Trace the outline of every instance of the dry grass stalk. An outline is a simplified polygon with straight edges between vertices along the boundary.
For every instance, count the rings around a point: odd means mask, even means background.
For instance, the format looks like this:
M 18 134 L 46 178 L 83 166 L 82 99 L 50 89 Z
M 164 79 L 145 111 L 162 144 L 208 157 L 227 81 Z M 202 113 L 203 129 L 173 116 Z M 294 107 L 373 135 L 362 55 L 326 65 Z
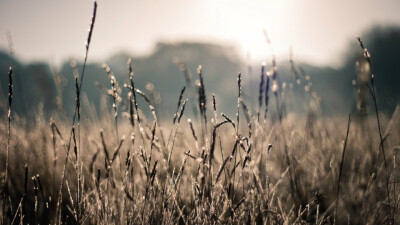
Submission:
M 379 147 L 382 152 L 386 173 L 386 186 L 387 196 L 389 207 L 390 220 L 392 224 L 393 222 L 393 214 L 391 211 L 392 206 L 391 205 L 390 192 L 389 188 L 390 176 L 387 160 L 385 149 L 380 120 L 376 96 L 376 90 L 374 81 L 375 79 L 375 75 L 373 74 L 371 56 L 368 50 L 364 46 L 363 42 L 362 42 L 360 37 L 357 37 L 357 39 L 363 52 L 364 57 L 368 63 L 369 67 L 370 78 L 371 84 L 370 91 L 374 104 L 376 119 L 378 127 L 378 131 L 381 145 L 380 143 Z
M 206 98 L 205 89 L 202 72 L 202 67 L 200 64 L 197 69 L 197 71 L 199 78 L 199 84 L 198 88 L 199 94 L 199 107 L 201 116 L 204 123 L 204 126 L 205 134 L 207 134 L 207 115 L 206 108 L 207 110 L 206 103 Z
M 236 132 L 237 133 L 239 133 L 240 114 L 239 116 L 240 106 L 241 98 L 242 88 L 241 81 L 242 83 L 241 73 L 238 73 L 237 81 L 238 85 L 238 89 L 237 104 L 236 125 L 237 123 Z
M 127 62 L 129 74 L 129 78 L 131 87 L 130 89 L 131 91 L 131 95 L 132 99 L 131 101 L 130 99 L 131 104 L 130 102 L 131 105 L 132 103 L 133 100 L 133 105 L 134 105 L 136 112 L 137 119 L 140 124 L 140 119 L 138 111 L 138 107 L 136 97 L 134 81 L 133 76 L 134 78 L 134 73 L 132 69 L 132 61 L 130 57 Z M 133 115 L 133 111 L 132 109 L 131 116 L 131 123 L 134 128 L 134 120 Z
M 5 196 L 3 200 L 3 204 L 2 213 L 3 216 L 2 221 L 4 225 L 7 221 L 6 216 L 8 210 L 7 206 L 8 194 L 8 188 L 9 158 L 10 145 L 11 133 L 11 114 L 13 95 L 13 72 L 12 67 L 9 67 L 8 76 L 9 80 L 8 87 L 9 88 L 8 93 L 8 112 L 7 116 L 8 120 L 7 141 L 6 160 L 5 170 L 4 181 L 4 192 Z
M 265 67 L 265 63 L 263 63 L 261 69 L 260 81 L 259 86 L 259 90 L 258 103 L 259 101 L 257 116 L 257 120 L 259 123 L 260 111 L 261 113 L 262 102 L 264 89 L 263 85 L 264 86 Z
M 76 89 L 77 97 L 80 98 L 79 92 L 80 93 L 81 92 L 86 65 L 92 36 L 96 17 L 97 9 L 97 1 L 95 0 L 94 5 L 92 17 L 87 39 L 85 57 L 79 84 L 78 83 L 76 78 Z M 78 113 L 78 125 L 80 128 L 79 123 L 80 116 L 79 113 L 79 107 L 80 99 L 76 99 L 76 103 L 75 107 L 74 114 L 72 121 L 72 127 L 75 124 L 77 115 Z M 70 145 L 71 140 L 72 136 L 72 129 L 71 132 L 68 145 Z
M 335 220 L 337 224 L 337 213 L 339 200 L 340 184 L 340 183 L 342 176 L 344 161 L 344 159 L 346 151 L 347 144 L 349 133 L 351 121 L 351 114 L 349 114 L 347 129 L 342 152 L 342 156 L 339 171 L 338 181 L 337 185 L 336 198 L 335 215 Z
M 175 115 L 174 113 L 173 123 L 174 125 L 178 116 L 178 112 L 181 104 L 182 104 L 182 100 L 184 92 L 185 92 L 186 86 L 184 86 L 181 91 L 179 97 L 177 107 Z

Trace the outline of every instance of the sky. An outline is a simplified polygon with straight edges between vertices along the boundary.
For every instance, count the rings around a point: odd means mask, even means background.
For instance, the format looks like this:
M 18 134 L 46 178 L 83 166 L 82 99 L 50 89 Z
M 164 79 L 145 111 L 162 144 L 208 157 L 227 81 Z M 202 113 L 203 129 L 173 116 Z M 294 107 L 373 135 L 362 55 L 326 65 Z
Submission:
M 222 44 L 236 46 L 238 54 L 242 59 L 261 60 L 270 54 L 263 32 L 266 29 L 274 50 L 279 57 L 288 57 L 289 47 L 293 48 L 296 59 L 318 65 L 340 65 L 342 55 L 353 38 L 375 25 L 400 25 L 400 0 L 248 0 L 102 0 L 98 0 L 98 11 L 88 61 L 102 61 L 119 52 L 126 52 L 136 56 L 150 54 L 158 41 L 174 42 L 185 41 L 215 42 Z M 25 62 L 44 61 L 57 64 L 71 57 L 82 59 L 85 51 L 85 44 L 93 8 L 93 0 L 0 0 L 0 49 L 8 50 L 7 31 L 11 34 L 16 57 Z

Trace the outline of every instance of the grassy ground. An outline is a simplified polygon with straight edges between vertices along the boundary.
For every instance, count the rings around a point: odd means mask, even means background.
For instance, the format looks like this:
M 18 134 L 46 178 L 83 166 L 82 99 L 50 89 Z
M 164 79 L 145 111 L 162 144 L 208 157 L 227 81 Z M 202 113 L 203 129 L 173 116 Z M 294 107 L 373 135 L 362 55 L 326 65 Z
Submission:
M 287 84 L 278 82 L 275 57 L 269 71 L 263 65 L 257 106 L 252 105 L 242 97 L 241 74 L 238 75 L 237 98 L 237 110 L 235 118 L 229 118 L 218 110 L 218 99 L 205 90 L 201 66 L 195 82 L 184 65 L 180 65 L 187 82 L 179 97 L 176 114 L 170 119 L 158 119 L 150 93 L 144 93 L 134 86 L 134 75 L 129 62 L 127 72 L 130 78 L 129 84 L 118 84 L 109 67 L 104 67 L 112 84 L 105 92 L 110 98 L 109 107 L 102 110 L 100 117 L 88 107 L 81 95 L 84 72 L 96 15 L 96 2 L 87 42 L 85 60 L 82 73 L 76 77 L 76 92 L 75 113 L 72 120 L 61 113 L 49 120 L 40 112 L 33 112 L 36 121 L 27 121 L 12 112 L 12 69 L 9 74 L 10 80 L 8 104 L 2 104 L 9 115 L 0 122 L 0 160 L 2 167 L 0 216 L 4 224 L 234 224 L 400 224 L 397 157 L 400 146 L 399 106 L 392 116 L 379 113 L 369 53 L 360 42 L 364 55 L 363 63 L 368 65 L 368 71 L 357 71 L 362 79 L 356 86 L 361 111 L 354 110 L 353 116 L 322 116 L 319 110 L 320 99 L 314 90 L 309 76 L 291 61 L 293 80 Z M 304 101 L 305 114 L 295 114 L 290 111 L 292 101 Z M 130 92 L 128 96 L 120 96 L 121 88 L 127 88 Z M 143 98 L 147 105 L 137 105 L 137 98 Z M 141 109 L 149 109 L 153 113 L 144 115 Z M 295 92 L 292 86 L 306 84 Z M 121 102 L 128 102 L 124 109 Z
M 83 119 L 71 134 L 71 124 L 60 118 L 49 122 L 38 114 L 36 122 L 28 122 L 16 117 L 11 125 L 9 171 L 6 211 L 1 214 L 7 223 L 56 223 L 117 224 L 162 223 L 166 224 L 185 223 L 220 223 L 295 224 L 310 223 L 325 224 L 360 223 L 378 224 L 399 221 L 396 157 L 400 140 L 399 111 L 391 117 L 381 115 L 380 121 L 383 126 L 386 166 L 382 155 L 376 119 L 372 117 L 354 115 L 346 138 L 348 120 L 344 117 L 324 117 L 310 111 L 307 117 L 291 114 L 282 117 L 281 123 L 277 113 L 271 112 L 267 119 L 257 119 L 257 112 L 247 111 L 242 105 L 239 110 L 239 120 L 219 115 L 218 108 L 214 115 L 209 111 L 206 124 L 204 117 L 188 120 L 181 104 L 176 121 L 158 121 L 156 117 L 140 114 L 140 108 L 132 114 L 134 124 L 132 125 L 128 114 L 115 125 L 113 110 L 98 123 Z M 1 149 L 6 149 L 8 124 L 4 122 L 0 128 Z M 5 166 L 6 152 L 1 151 L 1 163 Z M 276 117 L 274 123 L 269 117 Z

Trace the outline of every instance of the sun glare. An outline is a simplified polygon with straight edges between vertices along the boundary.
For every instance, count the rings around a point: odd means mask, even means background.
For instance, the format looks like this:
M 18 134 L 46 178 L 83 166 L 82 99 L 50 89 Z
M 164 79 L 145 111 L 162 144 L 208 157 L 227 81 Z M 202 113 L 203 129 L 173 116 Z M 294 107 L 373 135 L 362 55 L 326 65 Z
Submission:
M 209 1 L 210 7 L 214 9 L 213 13 L 216 21 L 210 30 L 212 35 L 216 35 L 218 39 L 225 39 L 233 42 L 239 46 L 240 52 L 243 56 L 248 52 L 252 58 L 259 59 L 270 54 L 263 31 L 264 29 L 270 38 L 275 52 L 280 54 L 288 51 L 292 37 L 289 26 L 291 13 L 286 1 L 281 1 L 275 0 L 265 1 L 259 0 L 250 2 L 242 0 L 236 0 L 232 1 L 226 0 L 220 1 Z

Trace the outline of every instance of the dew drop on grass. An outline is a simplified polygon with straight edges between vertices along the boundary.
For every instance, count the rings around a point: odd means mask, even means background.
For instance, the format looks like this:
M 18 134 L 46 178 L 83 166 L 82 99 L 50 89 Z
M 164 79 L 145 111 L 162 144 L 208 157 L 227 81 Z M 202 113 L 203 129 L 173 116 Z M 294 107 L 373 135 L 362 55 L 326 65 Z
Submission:
M 277 92 L 278 90 L 278 86 L 276 80 L 274 83 L 273 81 L 272 90 L 273 92 Z

